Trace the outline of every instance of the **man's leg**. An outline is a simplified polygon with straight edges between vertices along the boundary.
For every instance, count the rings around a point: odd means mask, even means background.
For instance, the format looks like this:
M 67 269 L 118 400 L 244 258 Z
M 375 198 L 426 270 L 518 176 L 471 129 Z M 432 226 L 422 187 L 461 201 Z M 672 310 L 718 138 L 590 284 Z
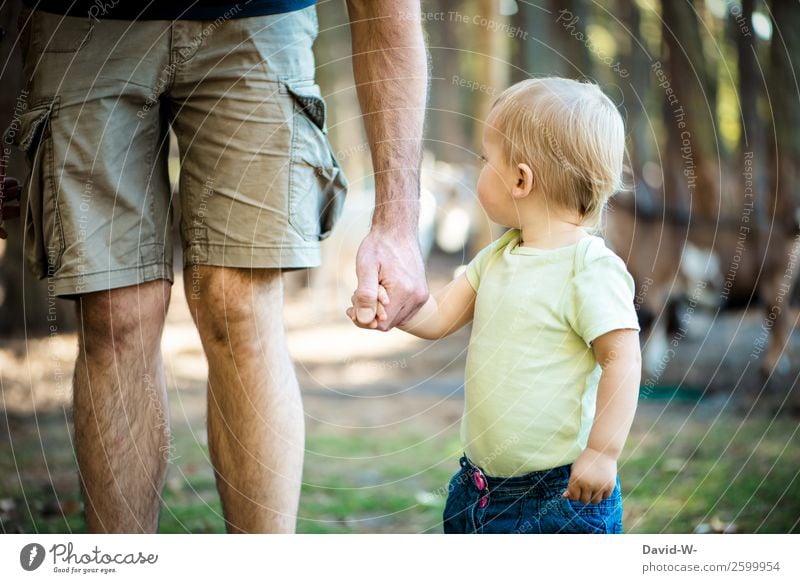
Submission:
M 75 440 L 88 529 L 92 532 L 157 532 L 160 495 L 164 483 L 169 447 L 169 420 L 160 343 L 164 320 L 170 297 L 170 283 L 163 279 L 144 284 L 82 295 L 78 300 L 79 330 L 79 352 L 74 375 L 74 408 Z
M 227 526 L 229 532 L 294 532 L 301 484 L 304 444 L 304 422 L 301 398 L 293 366 L 287 348 L 282 314 L 283 300 L 282 279 L 279 270 L 269 269 L 250 270 L 207 266 L 197 266 L 185 269 L 184 280 L 187 298 L 209 362 L 208 403 L 208 442 Z

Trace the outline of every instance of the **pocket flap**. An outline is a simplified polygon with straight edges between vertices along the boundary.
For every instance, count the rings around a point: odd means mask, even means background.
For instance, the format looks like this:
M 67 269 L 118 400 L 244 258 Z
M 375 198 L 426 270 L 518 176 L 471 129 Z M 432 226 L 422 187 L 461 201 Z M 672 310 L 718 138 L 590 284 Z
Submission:
M 306 85 L 303 86 L 286 82 L 287 89 L 292 96 L 299 107 L 301 112 L 309 118 L 323 133 L 327 133 L 326 122 L 327 115 L 326 104 L 321 95 L 320 87 L 316 84 Z
M 37 142 L 42 129 L 50 114 L 52 109 L 52 102 L 44 105 L 40 105 L 28 110 L 21 114 L 15 114 L 10 124 L 5 131 L 3 135 L 3 139 L 4 143 L 10 143 L 27 152 L 33 144 Z

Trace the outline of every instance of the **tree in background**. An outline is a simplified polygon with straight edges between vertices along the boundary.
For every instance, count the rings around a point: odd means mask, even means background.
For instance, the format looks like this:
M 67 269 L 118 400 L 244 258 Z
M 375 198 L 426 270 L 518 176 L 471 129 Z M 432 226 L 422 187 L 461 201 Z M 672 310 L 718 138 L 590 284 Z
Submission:
M 769 157 L 769 178 L 770 190 L 775 196 L 776 223 L 783 229 L 794 231 L 797 219 L 795 212 L 800 206 L 800 130 L 800 42 L 800 3 L 787 0 L 770 0 L 769 5 L 772 21 L 772 39 L 769 52 L 769 70 L 767 78 L 767 121 L 770 135 L 766 145 Z
M 661 5 L 663 26 L 662 41 L 666 58 L 663 68 L 677 102 L 671 102 L 667 95 L 662 95 L 663 117 L 666 139 L 664 150 L 664 194 L 668 208 L 682 215 L 696 215 L 706 218 L 719 216 L 719 156 L 716 127 L 716 84 L 701 43 L 696 7 L 694 3 L 686 1 L 663 1 Z

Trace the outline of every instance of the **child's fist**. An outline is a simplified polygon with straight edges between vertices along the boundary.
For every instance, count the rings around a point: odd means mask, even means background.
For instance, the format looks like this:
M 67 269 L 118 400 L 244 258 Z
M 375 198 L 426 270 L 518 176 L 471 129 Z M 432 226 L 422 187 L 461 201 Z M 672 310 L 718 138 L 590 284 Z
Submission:
M 587 447 L 572 465 L 569 483 L 566 489 L 562 494 L 562 498 L 567 498 L 584 503 L 598 503 L 610 496 L 616 485 L 617 466 L 616 459 L 602 452 Z
M 363 323 L 357 319 L 355 306 L 356 300 L 355 292 L 351 298 L 352 306 L 346 309 L 346 314 L 354 324 L 362 328 L 371 329 L 377 328 L 378 322 L 386 320 L 387 316 L 385 307 L 389 304 L 389 297 L 385 288 L 379 284 L 376 302 L 375 318 L 371 322 Z

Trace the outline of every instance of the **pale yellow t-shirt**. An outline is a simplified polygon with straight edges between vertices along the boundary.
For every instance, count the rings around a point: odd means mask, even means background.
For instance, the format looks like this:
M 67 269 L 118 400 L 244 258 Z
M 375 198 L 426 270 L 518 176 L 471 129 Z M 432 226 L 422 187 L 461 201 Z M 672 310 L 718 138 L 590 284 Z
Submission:
M 623 261 L 606 246 L 602 238 L 590 234 L 574 245 L 550 250 L 519 246 L 519 230 L 511 230 L 482 250 L 467 266 L 466 277 L 477 294 L 465 375 L 465 407 L 460 434 L 468 457 L 490 476 L 517 476 L 574 462 L 586 445 L 593 421 L 600 369 L 589 344 L 597 337 L 616 329 L 639 329 L 634 303 L 634 282 Z

